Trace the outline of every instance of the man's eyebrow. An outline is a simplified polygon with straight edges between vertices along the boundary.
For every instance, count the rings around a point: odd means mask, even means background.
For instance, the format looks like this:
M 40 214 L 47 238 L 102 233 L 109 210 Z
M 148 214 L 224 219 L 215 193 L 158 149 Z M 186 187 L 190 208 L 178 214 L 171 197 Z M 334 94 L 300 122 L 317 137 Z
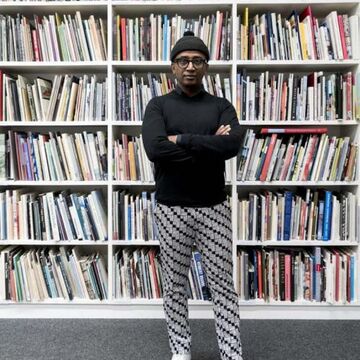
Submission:
M 206 59 L 204 57 L 200 56 L 189 57 L 187 56 L 181 56 L 178 58 L 193 59 Z

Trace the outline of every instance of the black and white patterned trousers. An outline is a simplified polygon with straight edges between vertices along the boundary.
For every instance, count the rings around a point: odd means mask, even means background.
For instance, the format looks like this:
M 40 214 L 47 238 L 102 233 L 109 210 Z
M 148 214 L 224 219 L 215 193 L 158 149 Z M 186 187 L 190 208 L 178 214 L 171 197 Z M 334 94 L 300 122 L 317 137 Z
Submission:
M 242 360 L 242 350 L 240 336 L 240 323 L 238 297 L 234 290 L 232 274 L 232 247 L 231 224 L 231 212 L 229 204 L 225 202 L 211 207 L 197 208 L 178 206 L 168 206 L 158 203 L 155 212 L 155 220 L 158 228 L 160 244 L 160 252 L 163 280 L 164 308 L 168 331 L 171 352 L 179 354 L 190 353 L 191 341 L 191 334 L 189 325 L 187 295 L 186 288 L 192 253 L 192 247 L 194 243 L 201 254 L 203 267 L 207 277 L 213 303 L 216 330 L 221 360 Z

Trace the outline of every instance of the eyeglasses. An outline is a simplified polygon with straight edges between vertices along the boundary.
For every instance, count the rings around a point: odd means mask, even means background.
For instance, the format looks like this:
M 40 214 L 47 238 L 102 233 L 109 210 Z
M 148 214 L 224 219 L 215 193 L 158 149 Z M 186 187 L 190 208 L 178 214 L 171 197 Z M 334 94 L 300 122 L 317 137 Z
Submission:
M 196 69 L 200 69 L 203 68 L 204 64 L 207 64 L 207 60 L 203 58 L 196 58 L 190 59 L 183 57 L 181 57 L 174 60 L 174 64 L 175 62 L 180 68 L 185 69 L 187 68 L 190 62 L 192 63 L 194 68 Z

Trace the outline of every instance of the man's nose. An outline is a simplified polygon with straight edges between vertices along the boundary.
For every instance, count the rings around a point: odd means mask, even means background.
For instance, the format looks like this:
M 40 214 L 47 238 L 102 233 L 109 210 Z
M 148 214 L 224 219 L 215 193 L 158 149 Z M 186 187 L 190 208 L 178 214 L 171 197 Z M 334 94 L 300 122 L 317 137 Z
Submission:
M 191 69 L 189 70 L 194 70 L 195 69 L 193 65 L 192 61 L 189 61 L 189 63 L 186 69 L 188 70 Z

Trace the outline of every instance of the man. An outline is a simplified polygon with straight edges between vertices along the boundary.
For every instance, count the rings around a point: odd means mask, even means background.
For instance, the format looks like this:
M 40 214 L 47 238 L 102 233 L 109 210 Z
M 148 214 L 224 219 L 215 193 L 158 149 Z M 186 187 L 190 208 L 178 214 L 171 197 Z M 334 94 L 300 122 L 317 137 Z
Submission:
M 229 101 L 208 94 L 202 86 L 202 79 L 208 69 L 209 51 L 203 41 L 191 32 L 187 32 L 174 46 L 170 55 L 172 63 L 171 68 L 177 80 L 177 88 L 167 95 L 154 98 L 150 101 L 146 109 L 142 129 L 143 142 L 148 158 L 155 164 L 156 194 L 157 203 L 155 213 L 155 218 L 159 233 L 161 259 L 164 287 L 164 309 L 168 330 L 170 347 L 173 354 L 172 360 L 190 360 L 191 337 L 188 318 L 188 308 L 186 288 L 193 245 L 195 243 L 202 256 L 202 262 L 208 281 L 214 307 L 215 323 L 221 359 L 242 360 L 238 299 L 234 289 L 232 275 L 232 255 L 231 210 L 226 199 L 224 178 L 225 160 L 232 158 L 237 154 L 240 144 L 239 126 L 235 110 Z

